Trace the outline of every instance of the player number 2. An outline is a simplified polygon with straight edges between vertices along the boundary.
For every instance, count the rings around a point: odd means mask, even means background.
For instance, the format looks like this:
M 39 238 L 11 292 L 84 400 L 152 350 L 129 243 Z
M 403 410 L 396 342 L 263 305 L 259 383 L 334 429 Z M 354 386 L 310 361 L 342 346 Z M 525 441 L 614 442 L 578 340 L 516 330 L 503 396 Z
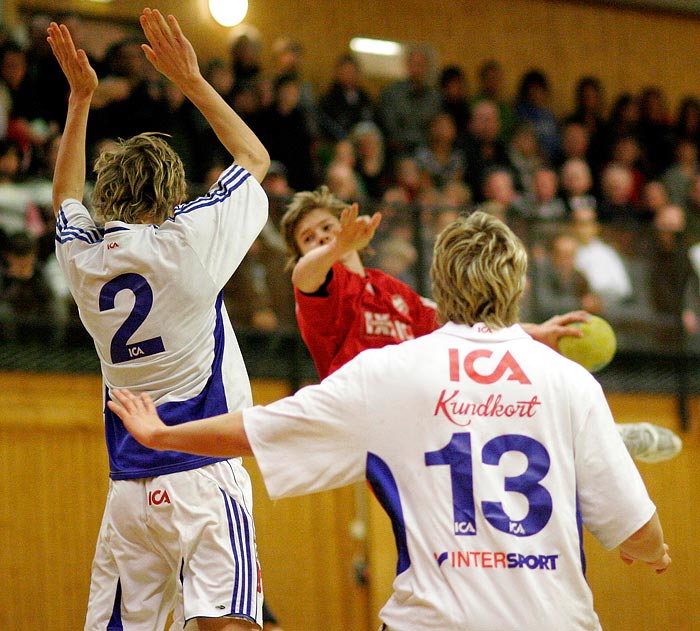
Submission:
M 161 336 L 135 342 L 128 342 L 148 316 L 153 304 L 153 292 L 146 279 L 139 274 L 127 273 L 118 276 L 108 282 L 103 286 L 99 296 L 99 307 L 100 311 L 110 310 L 114 308 L 116 295 L 123 290 L 130 290 L 134 295 L 135 299 L 133 307 L 128 316 L 113 336 L 110 349 L 112 363 L 120 363 L 162 352 L 165 350 Z
M 524 518 L 518 520 L 512 519 L 505 511 L 501 502 L 482 500 L 481 507 L 485 518 L 492 527 L 517 537 L 530 536 L 542 530 L 548 522 L 552 513 L 552 499 L 550 493 L 540 483 L 549 470 L 550 460 L 548 452 L 542 444 L 528 436 L 513 434 L 506 434 L 489 440 L 483 447 L 481 461 L 487 465 L 497 466 L 504 453 L 515 451 L 524 454 L 528 460 L 524 472 L 517 476 L 505 476 L 504 481 L 504 491 L 521 493 L 528 501 L 528 511 Z M 477 535 L 471 437 L 470 433 L 454 433 L 449 443 L 440 450 L 425 453 L 425 462 L 427 466 L 445 465 L 450 467 L 454 517 L 454 531 L 456 535 Z

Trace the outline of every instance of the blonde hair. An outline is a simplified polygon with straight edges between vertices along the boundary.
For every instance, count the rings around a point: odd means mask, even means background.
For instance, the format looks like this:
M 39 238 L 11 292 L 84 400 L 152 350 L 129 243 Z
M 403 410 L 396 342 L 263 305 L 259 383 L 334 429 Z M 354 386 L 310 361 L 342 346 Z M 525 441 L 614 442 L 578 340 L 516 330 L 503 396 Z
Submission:
M 295 237 L 296 227 L 303 218 L 316 209 L 324 209 L 339 218 L 344 209 L 351 206 L 334 195 L 325 184 L 312 191 L 304 191 L 296 193 L 288 205 L 287 209 L 280 222 L 280 227 L 284 237 L 290 257 L 287 267 L 292 267 L 301 258 L 302 254 Z
M 128 223 L 146 222 L 160 224 L 173 214 L 174 207 L 185 200 L 187 189 L 184 167 L 178 155 L 163 138 L 161 133 L 142 133 L 131 138 L 118 141 L 116 146 L 101 153 L 95 163 L 96 182 L 92 200 L 93 209 L 103 221 L 119 220 Z
M 433 295 L 438 307 L 438 317 L 443 322 L 449 321 L 470 325 L 481 322 L 493 329 L 508 327 L 517 322 L 519 302 L 525 288 L 527 264 L 527 254 L 522 242 L 503 222 L 481 211 L 476 211 L 467 217 L 461 217 L 450 224 L 441 232 L 436 241 L 431 269 Z

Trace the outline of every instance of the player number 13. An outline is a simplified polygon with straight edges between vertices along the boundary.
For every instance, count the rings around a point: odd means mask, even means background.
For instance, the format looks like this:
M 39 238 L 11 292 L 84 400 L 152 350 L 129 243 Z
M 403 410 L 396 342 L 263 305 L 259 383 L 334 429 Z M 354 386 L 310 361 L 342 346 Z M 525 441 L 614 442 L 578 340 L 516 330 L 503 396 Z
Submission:
M 486 465 L 497 466 L 504 453 L 515 451 L 524 454 L 527 459 L 527 466 L 520 475 L 504 477 L 504 491 L 521 493 L 528 501 L 528 511 L 524 518 L 518 520 L 512 519 L 505 511 L 501 502 L 481 500 L 483 515 L 490 525 L 503 532 L 520 537 L 533 535 L 545 527 L 552 515 L 552 499 L 550 493 L 540 483 L 550 469 L 550 456 L 542 444 L 530 437 L 516 434 L 506 434 L 489 440 L 482 449 L 481 462 Z M 473 466 L 471 436 L 470 432 L 454 433 L 449 443 L 443 449 L 425 453 L 425 466 L 445 465 L 450 468 L 454 516 L 454 531 L 456 535 L 477 535 L 476 512 L 473 479 Z

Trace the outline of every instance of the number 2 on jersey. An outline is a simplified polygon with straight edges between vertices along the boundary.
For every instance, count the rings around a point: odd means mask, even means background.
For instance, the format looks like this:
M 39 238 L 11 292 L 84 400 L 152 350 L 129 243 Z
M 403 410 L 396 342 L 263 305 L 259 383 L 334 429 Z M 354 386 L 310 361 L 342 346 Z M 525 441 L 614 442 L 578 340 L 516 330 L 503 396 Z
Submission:
M 113 363 L 120 363 L 162 352 L 166 349 L 160 336 L 136 342 L 128 342 L 148 316 L 153 304 L 153 292 L 146 279 L 139 274 L 127 273 L 118 276 L 108 282 L 102 287 L 99 297 L 99 308 L 101 312 L 114 309 L 116 295 L 123 290 L 129 290 L 134 294 L 135 300 L 131 312 L 113 336 L 111 343 L 111 359 Z
M 542 530 L 549 521 L 552 511 L 552 499 L 550 493 L 539 482 L 546 476 L 550 466 L 549 454 L 542 444 L 528 436 L 513 434 L 507 434 L 492 439 L 484 445 L 481 456 L 483 464 L 497 466 L 502 456 L 507 452 L 514 451 L 524 454 L 527 459 L 527 468 L 519 476 L 506 476 L 504 480 L 504 491 L 521 493 L 528 501 L 528 512 L 522 520 L 512 520 L 504 510 L 501 501 L 482 501 L 481 506 L 485 518 L 491 526 L 503 532 L 519 537 L 532 535 Z M 477 531 L 473 476 L 473 467 L 471 435 L 466 433 L 454 433 L 449 443 L 442 449 L 424 454 L 426 466 L 446 465 L 450 467 L 454 517 L 454 534 L 459 535 L 476 535 Z

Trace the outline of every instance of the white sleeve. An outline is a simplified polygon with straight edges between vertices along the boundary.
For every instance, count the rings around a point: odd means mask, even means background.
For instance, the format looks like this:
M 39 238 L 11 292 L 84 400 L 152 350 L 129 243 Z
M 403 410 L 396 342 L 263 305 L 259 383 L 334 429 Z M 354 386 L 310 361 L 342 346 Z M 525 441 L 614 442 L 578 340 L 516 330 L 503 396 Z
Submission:
M 334 373 L 320 384 L 304 388 L 294 395 L 264 407 L 259 406 L 243 411 L 245 430 L 262 474 L 270 497 L 274 498 L 304 494 L 336 488 L 364 479 L 366 466 L 368 435 L 366 424 L 371 421 L 366 409 L 364 391 L 358 362 L 353 360 Z
M 173 220 L 166 223 L 160 228 L 181 233 L 187 243 L 195 252 L 219 289 L 227 282 L 244 257 L 266 223 L 268 214 L 268 199 L 263 189 L 251 174 L 241 167 L 234 164 L 224 171 L 217 182 L 207 194 L 176 208 Z
M 105 231 L 97 227 L 87 208 L 79 201 L 75 199 L 66 199 L 60 206 L 56 221 L 55 239 L 56 245 L 56 256 L 60 267 L 71 287 L 71 269 L 70 260 L 80 253 L 102 241 Z
M 574 439 L 575 459 L 578 497 L 583 523 L 608 551 L 617 546 L 644 525 L 653 515 L 656 509 L 648 494 L 643 481 L 633 461 L 620 436 L 600 386 L 592 392 L 588 412 Z

